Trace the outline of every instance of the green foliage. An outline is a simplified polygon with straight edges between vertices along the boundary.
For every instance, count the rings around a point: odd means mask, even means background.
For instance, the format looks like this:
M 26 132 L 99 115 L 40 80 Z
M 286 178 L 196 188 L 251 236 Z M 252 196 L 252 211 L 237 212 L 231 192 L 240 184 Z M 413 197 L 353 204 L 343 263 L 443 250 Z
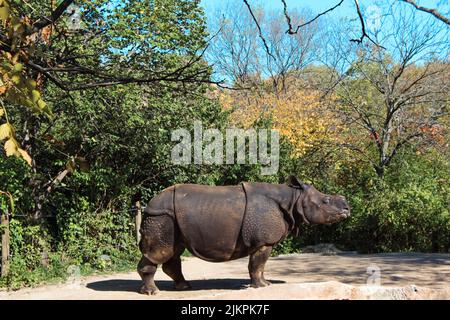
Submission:
M 135 236 L 134 204 L 138 199 L 144 204 L 161 189 L 174 183 L 189 181 L 214 184 L 220 179 L 220 169 L 192 165 L 184 167 L 170 168 L 171 130 L 180 127 L 191 128 L 194 118 L 223 129 L 226 123 L 226 114 L 217 102 L 204 97 L 206 86 L 186 83 L 182 86 L 172 80 L 185 74 L 191 76 L 201 69 L 197 78 L 208 79 L 210 75 L 203 61 L 196 54 L 204 48 L 207 34 L 203 13 L 198 1 L 148 0 L 124 1 L 116 6 L 108 6 L 105 0 L 76 2 L 81 8 L 83 29 L 66 33 L 69 38 L 62 40 L 47 30 L 38 36 L 52 38 L 36 42 L 36 51 L 32 52 L 34 62 L 49 61 L 62 52 L 70 52 L 70 69 L 73 63 L 118 77 L 155 77 L 155 82 L 148 86 L 129 85 L 74 92 L 69 95 L 52 82 L 42 82 L 47 108 L 54 111 L 54 119 L 31 113 L 25 108 L 8 103 L 0 115 L 13 120 L 18 140 L 24 141 L 33 158 L 33 168 L 16 158 L 0 155 L 0 190 L 11 193 L 16 203 L 16 213 L 11 220 L 11 271 L 8 277 L 0 280 L 0 285 L 12 288 L 34 284 L 55 276 L 61 279 L 67 276 L 67 266 L 79 265 L 83 273 L 99 270 L 107 271 L 134 268 L 139 257 Z M 49 13 L 41 1 L 30 0 L 27 4 L 13 0 L 11 6 L 34 20 Z M 60 73 L 60 82 L 83 84 L 93 82 L 92 73 Z M 58 21 L 58 30 L 66 29 L 68 20 L 64 14 Z M 33 100 L 39 101 L 40 97 L 34 92 Z M 24 75 L 32 73 L 27 69 L 22 71 Z M 86 36 L 87 30 L 96 36 Z M 2 195 L 1 200 L 9 200 Z
M 352 217 L 336 225 L 327 226 L 303 227 L 296 244 L 301 246 L 320 243 L 334 243 L 348 250 L 356 250 L 364 253 L 405 251 L 438 252 L 449 252 L 450 224 L 450 215 L 448 209 L 450 203 L 448 181 L 449 163 L 447 158 L 434 152 L 424 156 L 409 152 L 405 152 L 401 162 L 394 163 L 392 168 L 384 180 L 380 180 L 370 169 L 361 166 L 349 167 L 344 167 L 333 177 L 328 176 L 314 183 L 326 192 L 346 195 L 352 210 Z M 353 177 L 353 183 L 347 183 L 344 177 Z
M 285 240 L 274 247 L 271 254 L 273 256 L 277 256 L 283 254 L 296 253 L 300 252 L 300 242 L 292 236 L 290 234 Z

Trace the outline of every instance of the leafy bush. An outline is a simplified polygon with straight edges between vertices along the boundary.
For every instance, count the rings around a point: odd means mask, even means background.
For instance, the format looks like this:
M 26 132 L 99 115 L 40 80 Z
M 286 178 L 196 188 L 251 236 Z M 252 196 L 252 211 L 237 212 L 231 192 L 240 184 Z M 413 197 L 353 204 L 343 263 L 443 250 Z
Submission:
M 283 254 L 295 253 L 300 252 L 300 242 L 296 239 L 292 237 L 294 236 L 289 235 L 285 240 L 274 247 L 272 251 L 272 256 L 277 256 Z
M 329 226 L 302 227 L 302 232 L 294 244 L 298 246 L 321 243 L 335 243 L 348 250 L 357 250 L 364 253 L 406 251 L 437 252 L 449 252 L 450 227 L 448 173 L 448 160 L 443 157 L 433 153 L 425 157 L 412 153 L 404 155 L 402 162 L 397 163 L 389 172 L 384 180 L 380 180 L 369 170 L 365 170 L 362 166 L 354 167 L 348 166 L 343 168 L 336 175 L 337 181 L 323 179 L 317 183 L 324 192 L 344 194 L 350 203 L 352 214 L 350 218 L 338 224 Z M 342 177 L 343 173 L 347 177 L 351 176 L 356 180 L 349 184 Z

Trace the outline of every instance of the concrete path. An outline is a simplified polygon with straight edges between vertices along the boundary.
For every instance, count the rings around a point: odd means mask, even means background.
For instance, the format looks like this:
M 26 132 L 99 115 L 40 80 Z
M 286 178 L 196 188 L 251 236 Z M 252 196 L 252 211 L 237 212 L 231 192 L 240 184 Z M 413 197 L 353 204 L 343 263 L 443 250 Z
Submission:
M 173 291 L 172 282 L 159 268 L 156 275 L 156 282 L 161 291 L 158 295 L 152 296 L 140 295 L 137 291 L 141 284 L 140 278 L 136 272 L 86 277 L 77 282 L 58 285 L 48 285 L 36 288 L 24 289 L 13 292 L 0 292 L 0 299 L 450 299 L 450 254 L 401 253 L 368 255 L 350 254 L 325 255 L 308 253 L 285 255 L 270 259 L 266 266 L 266 279 L 272 282 L 271 286 L 259 289 L 248 288 L 247 258 L 223 263 L 209 263 L 196 258 L 183 258 L 183 268 L 185 276 L 191 283 L 193 289 L 189 291 Z

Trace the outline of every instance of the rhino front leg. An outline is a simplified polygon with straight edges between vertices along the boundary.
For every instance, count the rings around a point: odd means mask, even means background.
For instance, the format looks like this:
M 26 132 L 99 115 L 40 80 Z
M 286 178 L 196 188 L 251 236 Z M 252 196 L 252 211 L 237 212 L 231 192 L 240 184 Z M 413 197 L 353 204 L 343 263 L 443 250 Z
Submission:
M 144 294 L 153 295 L 158 294 L 159 290 L 155 284 L 154 279 L 154 275 L 157 269 L 157 265 L 152 263 L 152 262 L 145 257 L 143 256 L 139 262 L 137 270 L 144 283 L 140 290 L 140 293 Z
M 270 256 L 272 250 L 272 246 L 263 246 L 251 255 L 250 256 L 249 263 L 248 267 L 251 280 L 251 286 L 256 288 L 263 287 L 270 285 L 270 283 L 264 279 L 264 270 L 265 264 Z

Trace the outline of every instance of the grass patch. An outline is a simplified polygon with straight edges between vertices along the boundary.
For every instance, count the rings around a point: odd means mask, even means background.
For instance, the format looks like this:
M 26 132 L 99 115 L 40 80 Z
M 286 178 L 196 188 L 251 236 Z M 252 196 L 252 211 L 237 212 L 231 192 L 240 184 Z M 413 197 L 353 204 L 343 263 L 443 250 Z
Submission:
M 60 284 L 64 283 L 71 278 L 79 276 L 83 277 L 87 276 L 104 274 L 105 275 L 120 272 L 124 272 L 135 271 L 139 258 L 133 260 L 119 259 L 114 259 L 102 265 L 93 266 L 89 264 L 84 264 L 78 265 L 69 261 L 64 261 L 59 253 L 51 253 L 48 266 L 39 266 L 32 270 L 28 270 L 22 260 L 12 259 L 11 264 L 11 271 L 7 277 L 0 277 L 0 290 L 16 290 L 28 287 L 37 287 L 43 285 Z

